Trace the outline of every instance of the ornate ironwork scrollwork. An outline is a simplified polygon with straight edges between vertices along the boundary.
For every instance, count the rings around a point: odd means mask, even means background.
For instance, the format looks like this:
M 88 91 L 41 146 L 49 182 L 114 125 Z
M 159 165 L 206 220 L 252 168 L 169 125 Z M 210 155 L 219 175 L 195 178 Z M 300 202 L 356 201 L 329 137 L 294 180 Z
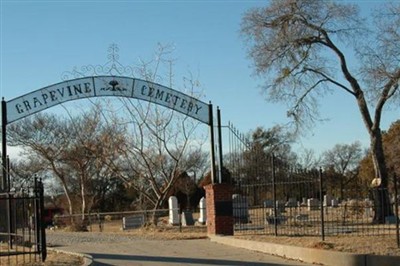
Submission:
M 90 65 L 85 65 L 79 68 L 75 66 L 71 71 L 67 71 L 63 72 L 61 76 L 62 80 L 68 80 L 73 78 L 77 78 L 89 76 L 99 76 L 103 75 L 110 76 L 120 76 L 135 77 L 134 72 L 134 68 L 130 66 L 125 66 L 119 62 L 119 49 L 118 45 L 114 44 L 109 45 L 107 59 L 108 60 L 105 64 L 101 65 L 96 65 L 88 64 Z

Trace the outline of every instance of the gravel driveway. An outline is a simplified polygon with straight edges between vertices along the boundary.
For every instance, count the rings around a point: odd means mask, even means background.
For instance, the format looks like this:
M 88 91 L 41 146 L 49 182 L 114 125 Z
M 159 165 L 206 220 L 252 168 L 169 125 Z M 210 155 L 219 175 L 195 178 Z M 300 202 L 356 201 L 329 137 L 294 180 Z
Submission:
M 276 257 L 239 248 L 234 248 L 211 242 L 207 239 L 185 240 L 148 240 L 135 236 L 125 236 L 113 234 L 82 232 L 48 232 L 47 237 L 48 245 L 62 250 L 74 252 L 85 253 L 93 256 L 94 261 L 94 265 L 122 265 L 126 266 L 135 265 L 198 265 L 253 265 L 257 266 L 262 265 L 278 266 L 285 265 L 312 265 Z

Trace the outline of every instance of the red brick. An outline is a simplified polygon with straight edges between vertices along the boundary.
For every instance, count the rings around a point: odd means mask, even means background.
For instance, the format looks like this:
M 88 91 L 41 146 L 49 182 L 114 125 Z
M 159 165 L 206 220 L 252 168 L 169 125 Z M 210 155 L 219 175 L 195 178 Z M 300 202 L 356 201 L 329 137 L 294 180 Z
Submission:
M 205 186 L 206 194 L 207 216 L 207 230 L 208 234 L 212 234 L 233 235 L 233 216 L 220 216 L 216 215 L 215 210 L 215 202 L 225 201 L 232 201 L 233 187 L 229 184 L 212 184 Z

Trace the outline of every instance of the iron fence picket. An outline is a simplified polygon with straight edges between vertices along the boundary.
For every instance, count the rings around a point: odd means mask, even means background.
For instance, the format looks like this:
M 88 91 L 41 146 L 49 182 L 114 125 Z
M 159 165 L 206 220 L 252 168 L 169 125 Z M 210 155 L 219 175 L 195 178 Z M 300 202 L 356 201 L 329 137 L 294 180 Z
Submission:
M 244 138 L 230 123 L 229 127 L 229 153 L 225 156 L 226 160 L 224 164 L 231 173 L 234 187 L 234 192 L 247 200 L 248 219 L 238 219 L 234 217 L 235 224 L 234 229 L 234 234 L 262 234 L 280 236 L 318 236 L 323 239 L 334 236 L 396 236 L 398 245 L 400 247 L 398 210 L 397 179 L 393 180 L 394 185 L 385 190 L 379 189 L 375 190 L 376 195 L 383 197 L 388 194 L 391 201 L 387 202 L 382 198 L 374 203 L 374 191 L 360 181 L 343 182 L 336 176 L 328 176 L 320 169 L 299 169 L 298 166 L 285 163 L 278 157 L 266 154 L 263 150 L 256 150 L 257 145 Z M 373 223 L 375 214 L 390 207 L 394 214 L 393 218 L 388 215 L 383 223 Z M 236 212 L 245 213 L 243 205 Z
M 23 264 L 29 262 L 38 261 L 38 258 L 44 261 L 47 253 L 46 247 L 45 228 L 42 222 L 38 222 L 38 218 L 42 220 L 44 206 L 43 201 L 43 182 L 37 181 L 33 189 L 28 189 L 15 192 L 10 192 L 0 193 L 0 211 L 6 222 L 6 226 L 2 228 L 0 235 L 8 241 L 3 241 L 3 246 L 0 245 L 0 259 L 5 257 L 7 263 L 10 263 L 13 257 L 15 262 L 18 266 L 21 260 Z

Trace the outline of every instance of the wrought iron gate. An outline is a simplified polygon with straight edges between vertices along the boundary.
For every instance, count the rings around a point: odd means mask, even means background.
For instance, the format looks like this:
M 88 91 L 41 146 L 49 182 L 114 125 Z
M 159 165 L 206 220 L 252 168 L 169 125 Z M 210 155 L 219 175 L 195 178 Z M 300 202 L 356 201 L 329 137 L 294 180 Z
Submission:
M 45 261 L 47 254 L 44 215 L 43 182 L 36 179 L 33 187 L 16 192 L 0 193 L 0 239 L 2 243 L 0 246 L 0 261 L 9 264 L 12 259 L 16 265 L 37 260 Z

